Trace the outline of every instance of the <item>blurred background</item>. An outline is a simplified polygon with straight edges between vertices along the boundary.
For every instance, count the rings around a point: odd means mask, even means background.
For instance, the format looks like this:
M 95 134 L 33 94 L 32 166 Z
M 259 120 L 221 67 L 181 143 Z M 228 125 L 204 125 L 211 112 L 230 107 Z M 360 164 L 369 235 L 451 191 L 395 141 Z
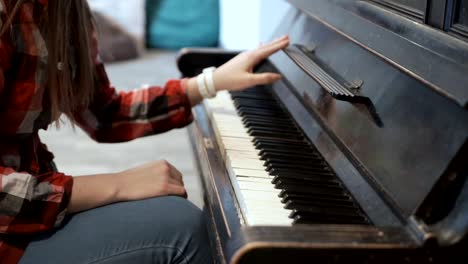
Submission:
M 148 84 L 155 85 L 163 85 L 168 80 L 180 77 L 176 64 L 177 51 L 184 47 L 216 47 L 232 50 L 245 50 L 254 48 L 260 44 L 269 40 L 274 30 L 288 10 L 288 2 L 281 0 L 134 0 L 130 1 L 118 0 L 88 0 L 92 9 L 98 26 L 101 57 L 105 63 L 110 80 L 117 89 L 123 91 L 138 88 Z M 195 171 L 195 160 L 190 145 L 189 137 L 186 129 L 174 130 L 164 134 L 139 139 L 129 142 L 117 144 L 97 144 L 78 128 L 73 129 L 66 120 L 59 130 L 53 125 L 46 131 L 41 131 L 41 137 L 55 155 L 55 160 L 60 171 L 69 175 L 76 176 L 117 172 L 155 160 L 166 159 L 183 173 L 190 200 L 200 207 L 203 205 L 199 179 Z

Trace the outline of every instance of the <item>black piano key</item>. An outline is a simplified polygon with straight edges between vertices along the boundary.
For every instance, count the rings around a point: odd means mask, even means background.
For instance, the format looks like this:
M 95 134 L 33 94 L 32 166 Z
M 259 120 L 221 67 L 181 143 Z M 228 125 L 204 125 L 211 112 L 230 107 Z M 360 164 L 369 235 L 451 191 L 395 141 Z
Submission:
M 283 174 L 276 175 L 272 175 L 273 179 L 272 180 L 272 184 L 277 184 L 279 181 L 284 180 L 282 181 L 288 180 L 301 182 L 304 181 L 320 182 L 335 183 L 340 183 L 330 175 L 325 176 L 321 175 L 300 174 L 288 173 L 281 173 Z
M 327 191 L 329 190 L 333 190 L 337 192 L 343 192 L 343 189 L 340 184 L 335 183 L 331 182 L 308 181 L 299 181 L 284 179 L 283 180 L 279 180 L 275 185 L 276 190 L 277 189 L 284 190 L 288 191 L 289 190 L 294 187 L 307 189 L 308 188 L 317 188 L 322 189 Z
M 303 146 L 305 138 L 301 137 L 300 139 L 296 138 L 281 138 L 280 136 L 276 135 L 271 135 L 267 136 L 258 136 L 254 137 L 252 141 L 256 147 L 259 144 L 267 142 L 281 142 L 281 144 L 289 144 L 292 146 Z
M 255 138 L 254 137 L 253 142 L 255 146 L 264 149 L 268 149 L 273 150 L 277 149 L 286 150 L 292 150 L 301 151 L 304 153 L 309 153 L 314 152 L 314 149 L 310 147 L 309 143 L 307 141 L 303 140 L 299 142 L 292 144 L 286 139 L 282 138 L 284 139 L 278 138 L 273 140 L 269 140 L 260 138 Z
M 246 120 L 251 116 L 255 116 L 260 118 L 265 117 L 273 117 L 280 122 L 287 120 L 287 115 L 283 113 L 271 110 L 261 109 L 251 109 L 244 111 L 240 114 L 239 115 Z M 271 122 L 275 122 L 272 119 Z
M 329 171 L 323 171 L 319 170 L 313 171 L 308 170 L 306 171 L 299 169 L 287 170 L 274 168 L 268 171 L 268 174 L 274 177 L 274 176 L 278 176 L 282 175 L 286 176 L 289 175 L 292 177 L 294 176 L 301 177 L 305 175 L 308 175 L 309 177 L 318 179 L 327 177 L 331 179 L 336 179 L 334 175 Z
M 253 88 L 243 91 L 237 91 L 231 92 L 231 97 L 234 99 L 244 98 L 247 96 L 249 96 L 259 98 L 271 98 L 273 99 L 272 95 L 269 91 L 263 90 L 260 88 Z
M 287 163 L 271 162 L 267 161 L 263 164 L 265 164 L 266 171 L 271 172 L 282 170 L 285 171 L 287 170 L 292 172 L 305 173 L 313 175 L 315 173 L 320 173 L 327 172 L 327 168 L 320 164 L 306 163 L 297 163 L 295 162 Z
M 258 127 L 251 127 L 253 128 L 249 128 L 247 132 L 252 136 L 256 138 L 256 134 L 261 134 L 270 135 L 273 137 L 278 138 L 282 137 L 292 139 L 290 138 L 295 138 L 299 139 L 304 140 L 304 136 L 292 130 L 281 129 L 275 128 L 270 129 L 266 128 Z
M 313 171 L 304 171 L 300 169 L 288 170 L 275 169 L 268 170 L 268 174 L 274 177 L 282 175 L 286 176 L 288 175 L 292 177 L 295 176 L 300 177 L 304 175 L 308 175 L 309 177 L 318 179 L 327 177 L 333 180 L 334 176 L 331 172 Z
M 292 129 L 277 127 L 270 127 L 272 128 L 261 126 L 256 126 L 255 125 L 247 127 L 247 132 L 250 133 L 254 133 L 258 131 L 267 131 L 271 133 L 277 133 L 278 135 L 282 135 L 286 138 L 290 138 L 291 136 L 303 138 L 304 140 L 304 136 L 296 130 Z
M 249 128 L 247 130 L 248 133 L 258 131 L 267 131 L 280 134 L 284 134 L 284 137 L 288 137 L 289 135 L 294 136 L 300 136 L 304 138 L 302 134 L 295 128 L 289 128 L 285 127 L 275 126 L 268 127 L 268 126 L 253 124 L 245 127 Z
M 238 100 L 248 99 L 249 100 L 255 100 L 265 102 L 274 102 L 276 101 L 272 98 L 262 98 L 261 96 L 250 94 L 245 94 L 247 95 L 243 95 L 235 96 L 235 97 L 231 95 L 233 98 L 235 103 Z
M 254 130 L 250 132 L 250 134 L 251 136 L 261 138 L 280 138 L 285 137 L 291 140 L 295 139 L 299 141 L 303 141 L 305 136 L 298 134 L 285 133 L 276 131 L 260 130 Z
M 302 164 L 309 165 L 313 165 L 314 168 L 326 168 L 326 164 L 322 162 L 323 161 L 315 157 L 311 157 L 303 158 L 304 157 L 295 158 L 287 156 L 281 157 L 266 157 L 268 155 L 265 155 L 265 159 L 264 165 L 266 166 L 270 165 L 275 166 L 275 164 L 291 164 L 304 165 Z
M 251 122 L 266 122 L 285 125 L 290 125 L 292 126 L 294 124 L 291 119 L 286 116 L 280 117 L 271 116 L 265 115 L 257 115 L 259 116 L 252 114 L 239 112 L 240 117 L 241 115 L 241 120 L 244 122 L 250 121 Z
M 271 128 L 279 128 L 285 130 L 289 130 L 294 131 L 297 133 L 302 134 L 302 133 L 294 124 L 290 124 L 286 122 L 279 123 L 275 123 L 270 120 L 261 120 L 259 119 L 254 121 L 245 119 L 247 120 L 243 121 L 243 122 L 246 127 Z
M 291 199 L 286 202 L 284 206 L 285 209 L 291 209 L 289 210 L 298 209 L 302 207 L 300 206 L 314 206 L 332 208 L 346 208 L 351 209 L 355 211 L 359 210 L 353 202 L 347 202 L 349 203 L 344 202 L 338 203 L 336 201 L 323 199 L 305 200 Z
M 282 191 L 278 196 L 280 197 L 283 204 L 287 204 L 289 202 L 306 203 L 314 201 L 321 201 L 324 203 L 333 203 L 338 206 L 342 205 L 343 206 L 353 206 L 357 208 L 357 206 L 352 199 L 352 198 L 347 195 L 327 195 L 315 193 L 289 193 Z
M 323 162 L 321 158 L 315 154 L 313 153 L 304 153 L 284 152 L 273 149 L 269 150 L 263 150 L 259 151 L 259 155 L 262 159 L 263 160 L 292 160 L 309 162 L 312 161 Z
M 301 135 L 300 131 L 297 128 L 293 127 L 288 127 L 271 125 L 259 124 L 251 124 L 247 125 L 246 123 L 247 131 L 248 133 L 258 130 L 266 130 L 276 132 L 284 133 L 288 133 L 292 134 Z
M 278 176 L 283 175 L 285 176 L 289 175 L 291 177 L 303 177 L 305 176 L 313 178 L 319 179 L 323 178 L 336 179 L 336 178 L 332 172 L 327 170 L 308 170 L 298 169 L 300 168 L 289 170 L 290 169 L 273 168 L 272 169 L 268 171 L 269 175 L 274 176 Z
M 287 170 L 275 168 L 270 168 L 269 170 L 265 170 L 267 171 L 269 175 L 274 176 L 290 174 L 291 175 L 313 175 L 326 176 L 333 177 L 333 174 L 332 174 L 328 172 L 323 172 L 318 170 L 316 171 L 308 170 L 304 170 L 299 168 Z
M 285 174 L 289 174 L 298 175 L 302 176 L 302 174 L 311 175 L 320 175 L 324 174 L 333 178 L 333 174 L 324 166 L 319 164 L 310 163 L 308 164 L 301 161 L 293 161 L 290 163 L 260 158 L 265 162 L 263 163 L 265 170 L 269 172 L 273 176 Z
M 306 186 L 290 185 L 284 187 L 278 196 L 283 197 L 287 194 L 308 194 L 308 193 L 317 195 L 318 194 L 323 195 L 326 197 L 340 197 L 344 196 L 342 190 L 335 188 L 319 187 L 311 186 Z
M 269 128 L 294 132 L 297 133 L 302 134 L 297 127 L 293 126 L 289 124 L 270 123 L 265 121 L 264 122 L 260 121 L 254 121 L 256 122 L 250 121 L 246 121 L 245 120 L 244 125 L 247 129 L 255 129 L 253 128 L 260 129 L 271 129 Z
M 277 189 L 284 189 L 288 185 L 294 185 L 294 184 L 306 186 L 316 186 L 321 187 L 319 186 L 328 187 L 335 187 L 340 189 L 340 191 L 344 191 L 341 185 L 338 181 L 332 181 L 334 180 L 329 181 L 317 180 L 312 178 L 300 179 L 284 178 L 286 177 L 276 176 L 280 178 L 274 184 Z
M 281 123 L 272 123 L 271 121 L 259 120 L 251 121 L 253 120 L 247 120 L 243 122 L 244 124 L 247 128 L 254 127 L 276 128 L 288 130 L 293 130 L 298 131 L 298 128 L 293 124 L 285 123 L 287 122 Z
M 315 214 L 319 214 L 324 217 L 340 217 L 355 218 L 362 219 L 362 217 L 357 209 L 358 208 L 333 208 L 320 206 L 308 205 L 307 206 L 301 205 L 297 205 L 295 209 L 293 209 L 291 213 L 290 218 L 296 218 L 294 217 L 298 215 Z
M 277 160 L 279 161 L 284 160 L 286 161 L 293 160 L 296 162 L 322 162 L 319 158 L 317 161 L 317 157 L 313 156 L 306 156 L 297 154 L 293 154 L 285 155 L 281 153 L 277 152 L 274 153 L 262 151 L 264 152 L 260 153 L 259 154 L 260 160 L 264 161 Z
M 249 122 L 256 123 L 256 122 L 261 123 L 266 123 L 279 125 L 288 126 L 296 126 L 293 121 L 289 118 L 285 117 L 279 118 L 279 117 L 259 116 L 255 116 L 251 115 L 249 116 L 241 117 L 241 120 L 245 123 Z
M 265 108 L 251 107 L 244 106 L 237 108 L 241 111 L 242 115 L 251 114 L 256 115 L 263 114 L 266 116 L 274 116 L 278 118 L 287 118 L 287 114 L 285 113 L 280 109 L 269 109 Z
M 282 128 L 297 128 L 296 126 L 288 121 L 277 119 L 276 121 L 266 120 L 261 118 L 254 120 L 250 118 L 242 117 L 242 121 L 245 127 L 249 127 L 255 125 L 262 125 L 266 127 L 270 127 L 274 126 Z
M 283 196 L 287 194 L 304 194 L 321 195 L 326 194 L 327 196 L 325 198 L 329 196 L 332 197 L 342 197 L 343 189 L 338 185 L 332 185 L 312 183 L 306 183 L 300 184 L 292 183 L 294 184 L 289 184 L 279 181 L 275 186 L 275 188 L 282 190 Z
M 288 142 L 290 142 L 289 138 L 284 138 L 276 137 L 276 138 L 268 140 L 269 139 L 255 138 L 253 140 L 255 146 L 262 144 L 266 146 L 264 147 L 286 147 L 290 146 L 296 148 L 301 148 L 304 150 L 308 150 L 310 149 L 310 145 L 309 145 L 304 136 L 304 140 L 302 140 L 294 144 L 288 144 Z
M 239 113 L 256 113 L 257 111 L 261 111 L 269 113 L 273 113 L 276 115 L 271 115 L 275 117 L 280 116 L 285 119 L 289 119 L 288 115 L 283 109 L 279 108 L 271 107 L 267 105 L 261 105 L 257 106 L 245 105 L 239 103 L 235 105 Z
M 266 94 L 270 96 L 271 96 L 271 92 L 266 89 L 265 86 L 257 86 L 255 87 L 247 90 L 241 91 L 235 91 L 231 92 L 232 95 L 236 95 L 253 94 Z
M 273 139 L 261 138 L 254 138 L 253 141 L 254 145 L 259 148 L 263 148 L 265 149 L 272 148 L 272 150 L 277 149 L 285 149 L 285 150 L 289 149 L 301 151 L 307 154 L 310 150 L 309 146 L 307 142 L 303 140 L 297 141 L 299 140 L 292 141 L 288 139 L 281 139 L 277 138 Z
M 306 173 L 310 174 L 317 173 L 327 172 L 327 168 L 322 166 L 314 166 L 314 164 L 287 164 L 269 163 L 266 167 L 266 171 L 272 172 L 280 170 L 288 170 L 293 172 Z
M 307 150 L 298 150 L 285 148 L 263 147 L 259 146 L 261 147 L 257 147 L 260 156 L 265 158 L 279 158 L 286 157 L 302 159 L 315 158 L 319 158 L 319 157 L 315 152 Z
M 276 102 L 276 101 L 272 99 L 268 100 L 260 99 L 244 99 L 240 100 L 235 100 L 234 103 L 235 106 L 241 106 L 260 107 L 265 107 L 278 109 L 282 109 Z
M 281 170 L 283 174 L 285 172 L 283 171 L 288 171 L 293 172 L 299 174 L 307 174 L 312 175 L 316 174 L 320 175 L 327 172 L 324 167 L 313 167 L 313 165 L 286 164 L 288 165 L 282 164 L 268 163 L 265 168 L 267 172 L 271 173 L 272 176 L 281 175 Z
M 321 201 L 325 203 L 332 203 L 337 205 L 338 206 L 352 206 L 354 207 L 355 205 L 353 201 L 350 197 L 346 195 L 340 196 L 329 196 L 331 197 L 320 195 L 310 194 L 299 194 L 289 193 L 283 195 L 281 201 L 283 204 L 287 204 L 289 202 L 293 202 L 304 203 L 316 201 Z
M 363 225 L 367 225 L 369 224 L 367 220 L 362 216 L 357 216 L 353 218 L 345 218 L 340 216 L 336 217 L 330 217 L 332 216 L 326 217 L 319 214 L 304 213 L 302 214 L 296 214 L 294 218 L 294 224 L 350 224 Z
M 273 112 L 278 113 L 284 116 L 285 117 L 287 117 L 287 113 L 281 108 L 280 107 L 276 107 L 269 103 L 263 103 L 257 102 L 259 103 L 252 102 L 248 102 L 250 103 L 235 103 L 236 108 L 241 112 L 245 112 L 251 110 L 255 111 L 256 110 L 270 111 Z
M 281 107 L 275 106 L 276 102 L 272 100 L 269 99 L 265 100 L 259 99 L 255 99 L 251 98 L 253 99 L 234 100 L 234 105 L 237 109 L 239 113 L 244 111 L 244 106 L 246 109 L 250 108 L 254 109 L 258 108 L 262 108 L 270 110 L 274 110 L 280 112 L 287 115 L 287 112 L 282 109 Z

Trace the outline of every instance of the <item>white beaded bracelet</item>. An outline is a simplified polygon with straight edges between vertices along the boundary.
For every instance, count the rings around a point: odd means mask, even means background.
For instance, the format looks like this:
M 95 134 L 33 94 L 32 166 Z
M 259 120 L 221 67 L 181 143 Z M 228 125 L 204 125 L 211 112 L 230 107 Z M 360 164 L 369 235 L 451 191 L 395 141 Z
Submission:
M 205 77 L 203 73 L 197 76 L 197 82 L 198 88 L 200 95 L 204 98 L 209 98 L 210 95 L 209 94 L 207 90 L 207 87 L 205 81 Z
M 213 98 L 215 97 L 217 93 L 214 82 L 213 77 L 213 73 L 216 68 L 217 67 L 208 67 L 210 68 L 205 68 L 201 74 L 197 76 L 197 82 L 200 95 L 204 98 Z
M 216 67 L 210 67 L 205 69 L 204 68 L 203 72 L 205 76 L 205 81 L 208 93 L 211 95 L 209 96 L 215 97 L 217 93 L 214 82 L 213 75 L 213 74 L 216 69 Z

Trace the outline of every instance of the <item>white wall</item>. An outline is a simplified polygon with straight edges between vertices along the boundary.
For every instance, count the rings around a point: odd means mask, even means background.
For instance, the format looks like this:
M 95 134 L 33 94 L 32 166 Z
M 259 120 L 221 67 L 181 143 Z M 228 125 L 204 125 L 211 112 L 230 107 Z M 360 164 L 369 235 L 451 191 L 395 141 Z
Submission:
M 235 50 L 243 50 L 255 48 L 262 42 L 268 41 L 275 28 L 277 27 L 283 17 L 289 9 L 289 4 L 282 0 L 221 0 L 221 26 L 220 43 L 223 48 Z
M 283 19 L 286 14 L 290 9 L 291 5 L 284 0 L 261 0 L 261 4 L 260 6 L 261 10 L 260 15 L 260 41 L 265 42 L 271 39 L 272 35 L 276 29 Z

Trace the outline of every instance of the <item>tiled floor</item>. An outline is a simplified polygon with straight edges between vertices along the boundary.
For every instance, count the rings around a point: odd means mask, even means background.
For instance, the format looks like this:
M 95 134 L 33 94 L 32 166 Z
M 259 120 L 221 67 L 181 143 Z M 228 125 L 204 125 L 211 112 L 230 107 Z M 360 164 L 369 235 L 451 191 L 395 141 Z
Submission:
M 41 131 L 41 137 L 55 155 L 56 164 L 61 172 L 75 176 L 115 172 L 123 170 L 154 160 L 166 159 L 182 172 L 190 200 L 198 206 L 202 207 L 202 200 L 200 196 L 200 183 L 194 169 L 195 164 L 189 141 L 187 130 L 183 129 L 174 130 L 164 134 L 138 139 L 127 143 L 111 144 L 99 144 L 90 139 L 86 134 L 77 127 L 74 131 L 68 122 L 58 130 L 52 126 L 46 131 Z M 128 90 L 140 87 L 145 84 L 163 85 L 169 79 L 179 77 L 175 60 L 176 53 L 154 51 L 147 54 L 142 59 L 120 63 L 111 64 L 106 67 L 111 82 L 120 90 Z

